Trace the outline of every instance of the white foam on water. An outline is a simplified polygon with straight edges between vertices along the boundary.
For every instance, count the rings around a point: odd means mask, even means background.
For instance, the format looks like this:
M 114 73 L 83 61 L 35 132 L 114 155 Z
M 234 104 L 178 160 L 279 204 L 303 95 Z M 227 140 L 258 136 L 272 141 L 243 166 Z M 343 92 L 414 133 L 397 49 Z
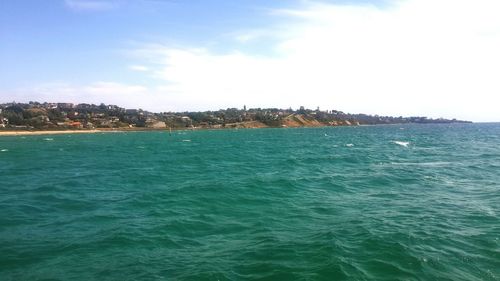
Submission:
M 181 141 L 183 142 L 191 142 L 191 140 L 187 139 L 183 140 Z
M 55 139 L 51 138 L 44 138 L 45 141 L 52 141 Z
M 7 149 L 1 149 L 0 151 L 3 152 L 7 152 L 9 150 Z
M 392 143 L 405 147 L 409 147 L 407 146 L 411 143 L 410 142 L 400 141 L 392 141 Z
M 347 147 L 352 147 L 355 145 L 351 143 L 344 145 Z
M 450 180 L 444 180 L 444 183 L 448 185 L 453 185 L 456 183 L 454 181 Z

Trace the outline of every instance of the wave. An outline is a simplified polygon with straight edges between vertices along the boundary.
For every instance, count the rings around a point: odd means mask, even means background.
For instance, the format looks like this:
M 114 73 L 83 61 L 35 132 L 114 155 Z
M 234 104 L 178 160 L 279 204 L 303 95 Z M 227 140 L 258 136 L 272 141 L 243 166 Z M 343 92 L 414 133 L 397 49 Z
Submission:
M 402 133 L 397 126 L 359 127 L 357 132 L 346 128 L 289 129 L 196 131 L 183 136 L 174 131 L 168 140 L 156 132 L 117 134 L 28 137 L 24 142 L 14 138 L 0 139 L 0 151 L 1 235 L 2 262 L 11 266 L 1 271 L 5 280 L 32 280 L 40 277 L 83 280 L 104 276 L 110 279 L 160 279 L 226 280 L 255 279 L 283 280 L 330 279 L 363 280 L 425 279 L 468 280 L 497 280 L 499 233 L 498 170 L 500 133 L 479 134 L 474 131 L 450 129 L 430 125 L 408 127 L 408 135 Z M 55 140 L 44 149 L 39 146 L 47 137 Z M 395 141 L 410 142 L 407 148 Z M 483 125 L 470 125 L 473 130 Z
M 409 147 L 407 146 L 411 143 L 410 142 L 400 141 L 392 141 L 392 143 L 405 147 Z

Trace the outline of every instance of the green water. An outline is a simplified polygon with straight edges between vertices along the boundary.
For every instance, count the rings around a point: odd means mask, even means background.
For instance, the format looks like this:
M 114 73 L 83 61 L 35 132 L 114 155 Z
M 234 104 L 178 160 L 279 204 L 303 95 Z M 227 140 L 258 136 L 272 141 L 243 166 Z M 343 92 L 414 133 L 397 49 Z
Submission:
M 0 137 L 0 280 L 500 280 L 500 124 L 466 124 L 462 125 L 421 125 L 286 129 L 261 129 L 175 132 L 146 132 L 14 137 Z

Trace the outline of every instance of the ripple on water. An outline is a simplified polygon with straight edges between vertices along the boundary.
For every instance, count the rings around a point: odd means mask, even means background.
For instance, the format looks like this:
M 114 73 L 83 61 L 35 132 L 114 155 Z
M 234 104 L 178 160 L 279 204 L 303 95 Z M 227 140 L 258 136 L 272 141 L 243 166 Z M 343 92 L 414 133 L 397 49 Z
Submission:
M 385 126 L 345 128 L 283 129 L 179 132 L 169 135 L 152 132 L 140 133 L 75 135 L 40 145 L 47 140 L 38 137 L 22 139 L 0 138 L 0 199 L 0 275 L 7 280 L 65 279 L 84 280 L 94 279 L 129 280 L 143 279 L 216 280 L 264 279 L 273 280 L 498 280 L 500 264 L 498 252 L 500 243 L 498 182 L 500 126 L 475 124 L 443 126 Z

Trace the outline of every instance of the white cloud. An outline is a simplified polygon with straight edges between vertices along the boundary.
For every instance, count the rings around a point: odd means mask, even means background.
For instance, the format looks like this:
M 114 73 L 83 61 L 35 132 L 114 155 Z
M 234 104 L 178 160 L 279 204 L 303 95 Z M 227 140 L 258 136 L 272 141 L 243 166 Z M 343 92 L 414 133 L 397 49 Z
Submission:
M 252 30 L 247 30 L 235 32 L 231 34 L 232 36 L 237 42 L 242 43 L 248 43 L 257 41 L 261 40 L 272 39 L 276 39 L 277 34 L 276 30 L 256 29 L 250 29 Z
M 168 94 L 168 100 L 175 104 L 192 105 L 184 109 L 203 109 L 236 106 L 260 106 L 297 107 L 301 105 L 348 111 L 397 115 L 428 115 L 434 117 L 454 117 L 477 120 L 500 120 L 500 114 L 498 110 L 500 86 L 500 19 L 496 12 L 500 10 L 500 2 L 493 0 L 460 1 L 444 0 L 408 0 L 391 2 L 389 6 L 383 8 L 367 5 L 342 5 L 307 2 L 304 9 L 275 11 L 274 16 L 282 17 L 283 22 L 275 30 L 276 44 L 271 46 L 274 56 L 259 56 L 236 50 L 223 54 L 202 48 L 171 48 L 164 46 L 148 46 L 137 52 L 147 55 L 160 65 L 154 72 L 155 77 L 165 80 L 166 85 L 159 90 Z M 254 38 L 251 34 L 236 39 L 247 41 Z M 285 25 L 291 26 L 286 30 L 282 30 Z
M 65 3 L 68 8 L 72 10 L 79 11 L 103 11 L 110 10 L 116 7 L 116 3 L 112 1 L 108 0 L 65 0 Z
M 90 93 L 88 94 L 97 96 L 114 95 L 120 95 L 127 96 L 134 95 L 143 94 L 147 92 L 147 88 L 142 86 L 134 85 L 126 85 L 118 83 L 110 82 L 99 82 L 83 87 L 83 92 Z
M 135 71 L 141 72 L 145 72 L 149 71 L 149 68 L 145 66 L 141 65 L 133 65 L 129 66 L 129 69 Z
M 137 107 L 148 108 L 154 106 L 155 101 L 151 99 L 150 90 L 144 86 L 136 85 L 131 85 L 112 82 L 97 82 L 84 85 L 77 85 L 60 82 L 54 82 L 37 85 L 31 88 L 19 89 L 10 93 L 9 101 L 13 100 L 19 102 L 35 101 L 83 103 L 91 103 L 98 104 L 102 103 L 111 104 L 115 104 L 130 108 L 139 108 Z

